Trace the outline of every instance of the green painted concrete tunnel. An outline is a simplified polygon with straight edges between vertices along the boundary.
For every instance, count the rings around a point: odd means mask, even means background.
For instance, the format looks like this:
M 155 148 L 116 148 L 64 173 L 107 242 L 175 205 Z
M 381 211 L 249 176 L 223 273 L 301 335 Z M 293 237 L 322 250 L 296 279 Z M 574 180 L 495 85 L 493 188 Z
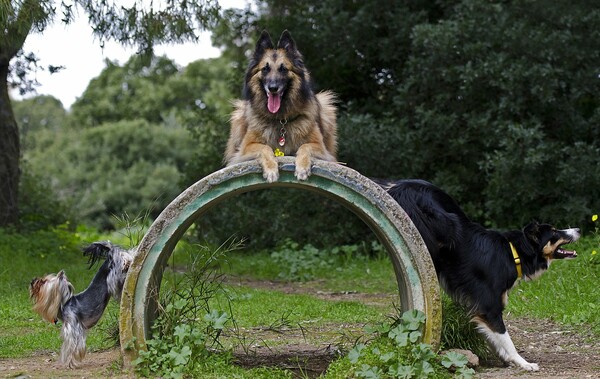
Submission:
M 368 225 L 386 249 L 392 261 L 399 289 L 399 302 L 401 310 L 417 309 L 425 312 L 424 341 L 435 346 L 439 345 L 441 329 L 441 308 L 440 291 L 433 264 L 421 237 L 409 218 L 401 208 L 386 192 L 373 182 L 356 171 L 343 165 L 322 161 L 314 161 L 311 175 L 307 181 L 298 181 L 293 175 L 295 167 L 293 157 L 283 157 L 279 159 L 280 179 L 274 183 L 268 183 L 263 179 L 261 167 L 256 161 L 242 163 L 224 168 L 198 181 L 183 192 L 169 204 L 150 227 L 138 247 L 138 251 L 125 282 L 120 308 L 120 340 L 124 358 L 128 363 L 135 359 L 139 350 L 146 348 L 146 342 L 150 334 L 150 327 L 157 314 L 158 295 L 164 269 L 177 243 L 189 227 L 210 209 L 228 198 L 247 192 L 270 188 L 282 187 L 305 189 L 333 199 L 347 207 Z

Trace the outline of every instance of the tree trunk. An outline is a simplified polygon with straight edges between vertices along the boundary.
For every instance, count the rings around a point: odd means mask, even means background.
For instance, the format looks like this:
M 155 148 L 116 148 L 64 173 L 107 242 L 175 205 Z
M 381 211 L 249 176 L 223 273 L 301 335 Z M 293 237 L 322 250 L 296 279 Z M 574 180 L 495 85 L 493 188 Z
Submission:
M 9 98 L 7 81 L 9 66 L 9 61 L 5 59 L 0 58 L 0 227 L 11 225 L 17 223 L 18 219 L 18 196 L 20 172 L 19 168 L 20 152 L 20 145 L 18 127 L 12 110 L 12 106 Z

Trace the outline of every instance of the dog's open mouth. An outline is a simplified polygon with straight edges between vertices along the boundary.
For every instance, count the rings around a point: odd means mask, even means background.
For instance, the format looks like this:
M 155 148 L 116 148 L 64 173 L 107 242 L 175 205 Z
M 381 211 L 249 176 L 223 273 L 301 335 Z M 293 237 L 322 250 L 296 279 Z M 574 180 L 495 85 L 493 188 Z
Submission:
M 577 254 L 575 250 L 571 250 L 563 249 L 562 247 L 558 247 L 560 248 L 557 248 L 553 255 L 553 258 L 558 259 L 572 259 L 577 257 Z
M 267 91 L 268 101 L 267 105 L 268 109 L 271 113 L 277 113 L 280 107 L 281 103 L 281 94 L 278 92 L 273 93 L 269 91 Z

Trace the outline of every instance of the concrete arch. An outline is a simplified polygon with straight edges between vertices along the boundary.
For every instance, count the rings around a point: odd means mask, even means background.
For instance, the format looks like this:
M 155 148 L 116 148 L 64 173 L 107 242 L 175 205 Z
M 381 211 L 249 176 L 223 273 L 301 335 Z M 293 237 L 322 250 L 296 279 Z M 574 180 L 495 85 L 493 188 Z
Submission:
M 137 357 L 137 350 L 145 348 L 151 325 L 156 316 L 157 301 L 164 268 L 177 243 L 190 225 L 210 209 L 226 199 L 243 193 L 267 188 L 286 187 L 305 189 L 331 198 L 343 204 L 369 225 L 389 253 L 397 279 L 402 310 L 419 309 L 427 316 L 424 332 L 424 341 L 435 345 L 439 344 L 441 329 L 441 308 L 440 291 L 433 264 L 420 235 L 406 214 L 394 200 L 380 187 L 354 170 L 339 164 L 322 161 L 314 161 L 311 177 L 306 181 L 298 181 L 294 176 L 294 157 L 279 158 L 280 179 L 275 183 L 268 184 L 262 177 L 262 171 L 257 161 L 246 162 L 224 168 L 200 180 L 183 192 L 169 204 L 151 226 L 138 247 L 138 253 L 129 271 L 124 287 L 120 308 L 120 338 L 124 359 L 129 362 Z

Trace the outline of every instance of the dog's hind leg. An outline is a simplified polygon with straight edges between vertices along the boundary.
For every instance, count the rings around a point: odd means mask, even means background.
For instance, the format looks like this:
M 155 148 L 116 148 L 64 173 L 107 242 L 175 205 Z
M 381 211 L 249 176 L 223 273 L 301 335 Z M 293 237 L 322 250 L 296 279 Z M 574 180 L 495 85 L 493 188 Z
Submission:
M 502 332 L 493 331 L 485 320 L 480 317 L 476 317 L 472 320 L 477 324 L 478 331 L 484 335 L 490 345 L 503 361 L 505 362 L 514 364 L 528 371 L 539 371 L 539 366 L 535 363 L 530 363 L 520 356 L 515 347 L 501 319 L 499 321 L 502 326 Z
M 63 340 L 60 357 L 60 363 L 70 368 L 76 368 L 86 355 L 86 331 L 81 323 L 77 319 L 74 314 L 71 313 L 64 316 L 63 325 L 61 332 L 61 336 Z

